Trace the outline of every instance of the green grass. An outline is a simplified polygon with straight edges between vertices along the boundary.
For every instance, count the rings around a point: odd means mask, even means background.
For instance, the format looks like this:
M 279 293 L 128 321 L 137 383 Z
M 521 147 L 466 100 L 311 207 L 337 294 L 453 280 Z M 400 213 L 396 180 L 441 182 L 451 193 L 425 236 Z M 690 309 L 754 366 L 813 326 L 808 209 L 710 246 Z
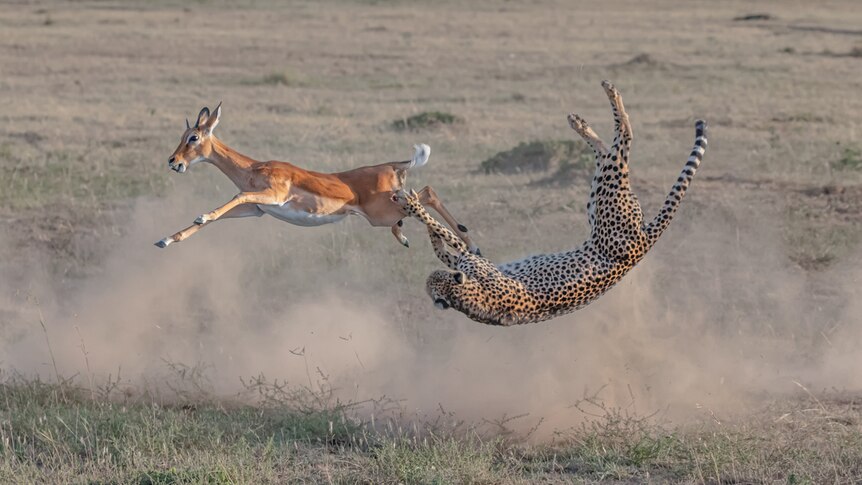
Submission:
M 845 147 L 840 157 L 832 163 L 832 167 L 838 170 L 857 170 L 862 168 L 862 150 L 855 147 Z
M 104 207 L 108 202 L 132 198 L 146 194 L 155 194 L 163 190 L 165 178 L 159 169 L 165 168 L 160 165 L 141 163 L 129 158 L 113 157 L 110 152 L 112 148 L 103 148 L 102 152 L 95 154 L 90 151 L 56 150 L 45 151 L 17 150 L 11 144 L 2 144 L 0 148 L 0 208 L 19 209 L 40 208 L 61 203 L 71 204 L 70 207 Z
M 60 385 L 15 378 L 0 384 L 0 482 L 180 484 L 279 483 L 302 481 L 348 483 L 520 483 L 558 481 L 691 482 L 848 483 L 862 475 L 862 432 L 858 427 L 860 411 L 853 401 L 837 396 L 815 400 L 793 398 L 744 421 L 668 429 L 649 419 L 606 408 L 580 427 L 557 434 L 552 444 L 536 445 L 514 442 L 472 426 L 447 428 L 434 424 L 379 417 L 376 426 L 362 419 L 352 406 L 330 400 L 326 394 L 257 382 L 248 389 L 259 398 L 257 404 L 202 395 L 195 400 L 163 401 L 145 393 L 134 398 L 78 388 L 70 380 Z

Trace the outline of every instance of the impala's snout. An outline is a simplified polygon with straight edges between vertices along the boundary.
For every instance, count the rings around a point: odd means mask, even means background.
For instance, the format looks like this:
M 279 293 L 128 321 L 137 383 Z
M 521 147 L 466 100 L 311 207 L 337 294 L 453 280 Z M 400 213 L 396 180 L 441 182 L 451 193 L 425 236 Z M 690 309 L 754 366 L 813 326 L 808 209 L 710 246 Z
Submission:
M 179 173 L 184 173 L 186 170 L 186 163 L 182 161 L 178 162 L 176 156 L 171 156 L 168 162 L 169 168 Z

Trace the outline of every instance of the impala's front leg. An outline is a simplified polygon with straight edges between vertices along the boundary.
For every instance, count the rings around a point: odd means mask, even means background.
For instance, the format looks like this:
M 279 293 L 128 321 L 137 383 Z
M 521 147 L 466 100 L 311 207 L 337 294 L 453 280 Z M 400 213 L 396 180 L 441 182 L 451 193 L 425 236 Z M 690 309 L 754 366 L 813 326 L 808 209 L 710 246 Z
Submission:
M 270 191 L 264 191 L 262 192 L 243 192 L 235 196 L 231 201 L 207 214 L 204 214 L 195 219 L 194 223 L 200 225 L 217 220 L 239 205 L 248 204 L 281 205 L 285 202 L 278 198 L 274 192 Z
M 210 223 L 203 224 L 195 224 L 180 231 L 155 243 L 156 247 L 165 248 L 171 244 L 183 241 Z M 235 207 L 222 216 L 221 219 L 231 218 L 254 217 L 260 217 L 265 213 L 255 205 L 248 204 Z

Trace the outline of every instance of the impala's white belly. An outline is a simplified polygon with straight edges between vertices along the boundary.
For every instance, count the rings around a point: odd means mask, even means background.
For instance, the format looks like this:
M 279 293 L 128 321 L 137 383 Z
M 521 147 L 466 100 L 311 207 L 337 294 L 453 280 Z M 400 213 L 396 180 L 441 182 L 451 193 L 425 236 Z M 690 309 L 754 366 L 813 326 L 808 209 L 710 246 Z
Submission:
M 328 212 L 319 213 L 311 212 L 290 202 L 281 206 L 273 205 L 266 205 L 258 204 L 258 207 L 263 211 L 279 219 L 289 223 L 301 226 L 317 226 L 337 222 L 349 215 L 351 211 Z

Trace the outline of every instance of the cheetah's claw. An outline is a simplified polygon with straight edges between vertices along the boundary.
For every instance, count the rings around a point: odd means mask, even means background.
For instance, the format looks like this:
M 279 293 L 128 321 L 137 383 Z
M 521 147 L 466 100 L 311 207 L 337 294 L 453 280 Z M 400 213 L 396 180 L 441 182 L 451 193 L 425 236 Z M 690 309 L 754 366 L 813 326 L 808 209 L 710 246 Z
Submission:
M 588 126 L 585 120 L 578 115 L 574 113 L 570 113 L 567 117 L 570 127 L 578 133 L 585 132 Z

